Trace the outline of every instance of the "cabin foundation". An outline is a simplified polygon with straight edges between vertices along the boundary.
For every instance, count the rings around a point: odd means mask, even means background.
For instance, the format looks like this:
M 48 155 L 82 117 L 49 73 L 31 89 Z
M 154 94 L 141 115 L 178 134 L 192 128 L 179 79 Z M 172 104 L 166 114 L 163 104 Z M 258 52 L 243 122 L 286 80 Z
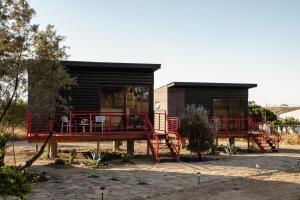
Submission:
M 132 159 L 134 156 L 134 140 L 127 140 L 127 153 Z

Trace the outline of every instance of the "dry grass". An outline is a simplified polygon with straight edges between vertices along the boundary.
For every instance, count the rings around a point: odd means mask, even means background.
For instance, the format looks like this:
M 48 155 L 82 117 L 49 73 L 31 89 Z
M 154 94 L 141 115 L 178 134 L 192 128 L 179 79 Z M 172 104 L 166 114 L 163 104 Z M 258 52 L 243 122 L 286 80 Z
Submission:
M 290 145 L 300 144 L 300 134 L 294 133 L 290 133 L 292 134 L 282 134 L 282 139 L 281 143 L 284 144 L 292 144 Z
M 24 127 L 15 127 L 14 132 L 14 134 L 13 133 L 13 128 L 10 126 L 3 126 L 5 127 L 1 127 L 1 129 L 2 131 L 7 133 L 11 135 L 13 139 L 14 138 L 15 140 L 26 140 L 26 128 Z M 13 138 L 13 134 L 14 136 Z

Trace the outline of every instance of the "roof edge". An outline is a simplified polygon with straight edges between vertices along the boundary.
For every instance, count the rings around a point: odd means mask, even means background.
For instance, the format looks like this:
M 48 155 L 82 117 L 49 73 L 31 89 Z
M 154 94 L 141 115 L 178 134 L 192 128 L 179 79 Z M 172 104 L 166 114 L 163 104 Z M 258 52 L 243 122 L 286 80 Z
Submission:
M 110 62 L 102 62 L 84 61 L 73 61 L 63 60 L 62 59 L 61 64 L 70 67 L 86 67 L 105 68 L 123 68 L 142 69 L 151 69 L 154 71 L 155 71 L 161 68 L 161 64 L 140 63 L 128 63 Z
M 166 85 L 169 87 L 220 87 L 237 88 L 248 88 L 248 89 L 257 87 L 258 86 L 257 84 L 249 83 L 224 83 L 206 82 L 172 82 Z

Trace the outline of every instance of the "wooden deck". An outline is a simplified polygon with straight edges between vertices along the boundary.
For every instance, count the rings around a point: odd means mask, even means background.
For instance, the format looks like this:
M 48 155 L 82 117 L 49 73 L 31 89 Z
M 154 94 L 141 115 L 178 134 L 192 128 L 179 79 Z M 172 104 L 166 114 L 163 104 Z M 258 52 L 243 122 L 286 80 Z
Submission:
M 250 135 L 248 131 L 218 131 L 216 135 L 216 138 L 246 138 L 250 137 Z
M 99 132 L 71 133 L 54 133 L 50 141 L 51 142 L 87 142 L 104 141 L 108 141 L 139 140 L 146 140 L 146 137 L 144 131 L 140 130 L 141 131 L 121 131 L 111 132 L 110 134 L 106 133 Z M 48 135 L 48 133 L 33 133 L 28 135 L 28 142 L 31 143 L 39 143 L 44 142 L 46 138 Z

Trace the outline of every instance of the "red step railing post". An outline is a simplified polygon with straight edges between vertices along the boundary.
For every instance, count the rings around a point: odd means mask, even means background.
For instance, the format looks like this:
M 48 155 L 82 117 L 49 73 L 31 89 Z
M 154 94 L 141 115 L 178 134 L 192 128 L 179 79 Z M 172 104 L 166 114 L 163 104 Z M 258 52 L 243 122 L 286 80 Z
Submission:
M 110 137 L 111 133 L 111 116 L 112 118 L 111 113 L 109 110 L 109 133 L 108 133 Z
M 71 134 L 72 130 L 72 111 L 70 111 L 69 114 L 69 126 L 68 133 Z
M 93 113 L 89 113 L 89 119 L 90 123 L 88 124 L 90 124 L 90 128 L 88 129 L 90 129 L 90 133 L 93 132 L 92 127 L 93 127 L 92 114 Z

